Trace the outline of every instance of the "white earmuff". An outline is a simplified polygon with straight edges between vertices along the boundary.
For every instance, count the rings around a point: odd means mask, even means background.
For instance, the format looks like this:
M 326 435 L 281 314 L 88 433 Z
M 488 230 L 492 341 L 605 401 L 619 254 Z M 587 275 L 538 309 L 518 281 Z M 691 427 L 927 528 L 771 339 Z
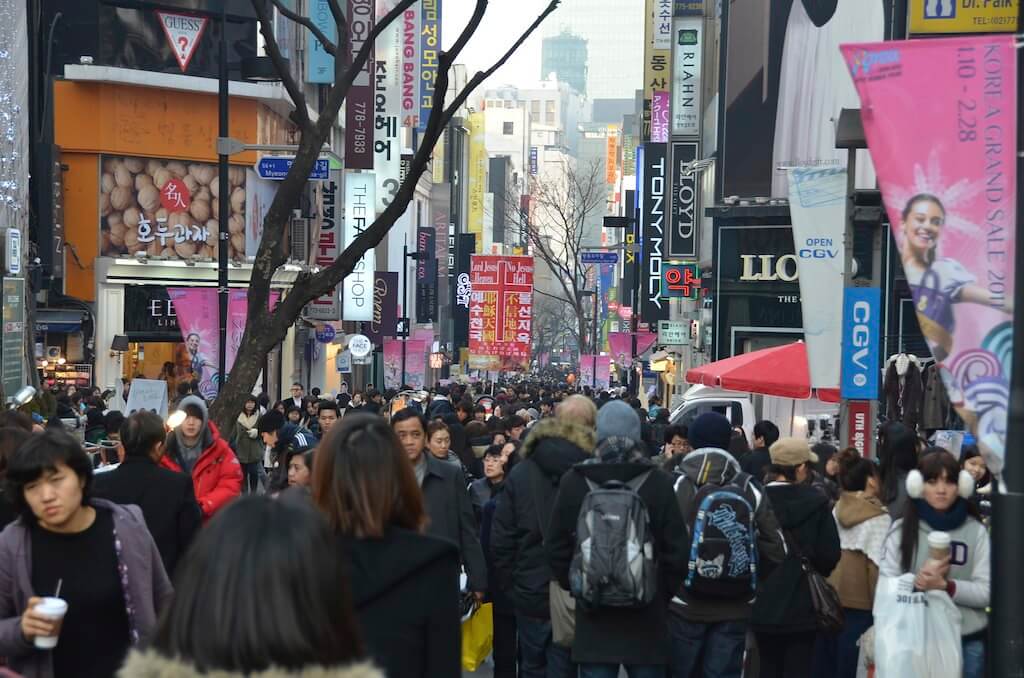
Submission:
M 905 484 L 907 493 L 910 498 L 917 499 L 922 498 L 924 482 L 923 476 L 919 470 L 913 469 L 908 473 Z
M 975 480 L 968 471 L 962 469 L 959 474 L 958 479 L 958 493 L 961 498 L 968 499 L 974 494 L 976 486 Z

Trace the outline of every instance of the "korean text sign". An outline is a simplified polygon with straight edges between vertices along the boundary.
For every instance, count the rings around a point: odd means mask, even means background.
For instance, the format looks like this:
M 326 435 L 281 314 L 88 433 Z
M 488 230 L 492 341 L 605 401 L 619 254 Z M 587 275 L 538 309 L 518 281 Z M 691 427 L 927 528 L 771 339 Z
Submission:
M 532 334 L 532 306 L 534 263 L 533 257 L 521 256 L 486 256 L 474 255 L 471 260 L 470 276 L 472 288 L 469 315 L 469 347 L 472 354 L 500 356 L 526 359 L 530 357 Z

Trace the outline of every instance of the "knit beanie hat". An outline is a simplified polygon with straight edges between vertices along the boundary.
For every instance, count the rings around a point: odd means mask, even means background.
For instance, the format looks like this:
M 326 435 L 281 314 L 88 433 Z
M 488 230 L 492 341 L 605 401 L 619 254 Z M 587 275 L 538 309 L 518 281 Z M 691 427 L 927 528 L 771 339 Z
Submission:
M 596 427 L 598 443 L 613 436 L 628 438 L 639 444 L 642 444 L 642 432 L 640 419 L 632 407 L 621 401 L 611 401 L 604 405 L 598 410 Z
M 715 412 L 707 412 L 697 417 L 688 430 L 688 441 L 695 450 L 702 448 L 716 448 L 728 451 L 732 433 L 732 427 L 728 419 L 722 414 Z

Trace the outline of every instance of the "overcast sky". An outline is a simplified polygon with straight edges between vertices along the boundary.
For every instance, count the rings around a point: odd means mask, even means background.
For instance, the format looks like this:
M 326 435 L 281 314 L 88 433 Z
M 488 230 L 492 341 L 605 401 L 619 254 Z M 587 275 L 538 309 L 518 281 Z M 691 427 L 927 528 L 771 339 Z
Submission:
M 543 9 L 547 4 L 547 0 L 490 0 L 486 14 L 478 30 L 461 54 L 459 61 L 467 65 L 470 74 L 487 68 L 503 54 Z M 507 83 L 523 84 L 540 80 L 541 54 L 541 38 L 545 28 L 543 24 L 509 61 L 489 82 L 490 86 Z M 442 42 L 445 49 L 449 48 L 464 27 L 475 6 L 475 0 L 442 0 Z M 547 22 L 557 23 L 557 9 Z

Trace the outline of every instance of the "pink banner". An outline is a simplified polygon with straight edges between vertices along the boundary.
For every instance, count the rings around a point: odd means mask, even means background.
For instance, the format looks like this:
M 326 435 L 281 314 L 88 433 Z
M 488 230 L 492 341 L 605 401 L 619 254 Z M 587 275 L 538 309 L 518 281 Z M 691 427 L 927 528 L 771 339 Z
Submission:
M 168 296 L 174 306 L 184 343 L 184 350 L 179 350 L 175 360 L 178 371 L 199 383 L 200 395 L 209 401 L 216 397 L 221 379 L 218 369 L 219 353 L 219 325 L 217 289 L 197 287 L 193 288 L 168 288 Z
M 628 369 L 632 364 L 632 334 L 628 332 L 614 332 L 608 334 L 609 344 L 612 356 L 617 364 Z M 658 338 L 656 334 L 642 331 L 637 333 L 637 354 L 642 355 L 652 347 Z
M 992 471 L 1000 472 L 1004 455 L 1012 348 L 1014 232 L 1016 194 L 1016 60 L 1013 35 L 845 45 L 841 48 L 861 98 L 864 129 L 921 327 L 954 406 L 975 433 Z
M 405 385 L 418 389 L 423 389 L 425 376 L 427 343 L 421 340 L 406 340 L 406 366 L 404 379 L 400 379 L 402 359 L 402 340 L 396 339 L 384 339 L 384 376 L 385 388 L 393 388 L 398 389 Z
M 669 139 L 670 95 L 668 91 L 655 91 L 653 95 L 651 109 L 651 143 L 667 143 Z
M 595 360 L 593 355 L 580 355 L 580 378 L 577 383 L 580 387 L 585 386 L 589 386 L 600 389 L 606 389 L 609 387 L 610 375 L 610 356 L 597 356 L 596 361 L 597 373 L 596 384 L 593 377 Z

